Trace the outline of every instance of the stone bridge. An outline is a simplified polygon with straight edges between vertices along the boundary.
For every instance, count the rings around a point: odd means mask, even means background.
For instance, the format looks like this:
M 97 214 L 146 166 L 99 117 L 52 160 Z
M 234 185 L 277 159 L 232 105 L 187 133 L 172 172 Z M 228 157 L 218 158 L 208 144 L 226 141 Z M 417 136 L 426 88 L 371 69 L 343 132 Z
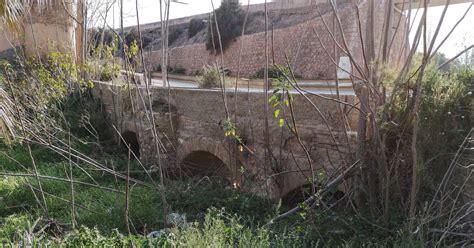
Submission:
M 226 100 L 230 118 L 235 125 L 240 141 L 226 135 L 223 127 L 227 118 L 221 89 L 210 90 L 198 89 L 151 87 L 149 99 L 146 89 L 108 83 L 96 83 L 93 93 L 95 97 L 100 98 L 107 117 L 126 142 L 131 145 L 131 150 L 148 166 L 156 166 L 158 159 L 166 166 L 166 172 L 173 176 L 204 176 L 224 178 L 232 186 L 273 198 L 285 197 L 301 187 L 307 186 L 313 170 L 313 178 L 323 181 L 335 173 L 346 168 L 352 159 L 354 133 L 358 112 L 354 106 L 357 97 L 350 95 L 341 95 L 341 100 L 351 105 L 340 105 L 335 102 L 336 96 L 330 95 L 292 94 L 291 105 L 299 139 L 295 134 L 290 108 L 285 105 L 280 114 L 288 120 L 281 128 L 279 118 L 275 118 L 273 105 L 266 100 L 263 91 L 229 90 L 226 95 Z M 265 149 L 265 104 L 269 104 L 268 120 L 269 124 L 269 142 L 271 149 Z M 152 126 L 154 122 L 159 135 L 160 155 L 157 154 Z M 146 112 L 149 100 L 153 105 L 153 121 Z

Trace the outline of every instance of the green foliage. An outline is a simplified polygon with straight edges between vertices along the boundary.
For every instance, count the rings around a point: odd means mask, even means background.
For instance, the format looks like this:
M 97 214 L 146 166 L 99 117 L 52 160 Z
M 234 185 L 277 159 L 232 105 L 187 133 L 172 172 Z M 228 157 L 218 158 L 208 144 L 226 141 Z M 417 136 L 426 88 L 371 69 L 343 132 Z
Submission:
M 136 56 L 138 55 L 140 49 L 136 40 L 133 40 L 129 46 L 128 44 L 125 48 L 125 51 L 127 58 L 132 59 Z
M 295 225 L 291 226 L 284 222 L 277 225 L 264 226 L 253 223 L 238 215 L 229 213 L 222 209 L 210 208 L 204 216 L 202 221 L 195 221 L 183 226 L 162 230 L 162 235 L 158 237 L 148 237 L 140 235 L 124 235 L 115 229 L 106 235 L 98 229 L 83 226 L 67 233 L 58 239 L 50 240 L 46 237 L 31 237 L 36 244 L 49 244 L 48 247 L 126 247 L 130 246 L 137 247 L 283 247 L 365 247 L 369 248 L 382 247 L 427 247 L 426 238 L 421 231 L 414 234 L 404 229 L 382 236 L 376 236 L 370 229 L 362 230 L 367 225 L 362 225 L 349 218 L 344 220 L 334 221 L 335 216 L 327 215 L 319 217 L 313 213 L 306 223 L 299 222 Z M 31 220 L 29 216 L 12 216 L 7 218 L 0 228 L 0 234 L 4 242 L 9 242 L 16 244 L 22 241 L 22 234 L 31 230 Z M 353 236 L 341 227 L 345 225 L 355 225 L 348 230 L 360 230 L 361 234 Z
M 445 73 L 461 68 L 461 64 L 459 60 L 454 60 L 449 63 L 438 69 Z M 444 53 L 440 53 L 439 52 L 433 55 L 432 62 L 433 64 L 438 67 L 442 65 L 449 60 Z
M 53 87 L 51 87 L 60 93 L 55 95 L 58 97 L 51 100 L 55 101 L 59 101 L 61 97 L 71 92 L 71 90 L 75 90 L 79 89 L 79 93 L 87 90 L 93 87 L 92 80 L 82 78 L 83 73 L 90 73 L 88 67 L 83 64 L 76 64 L 76 60 L 74 55 L 70 53 L 51 52 L 43 59 L 34 58 L 29 61 L 26 67 L 20 69 L 27 75 L 39 81 L 39 84 L 44 84 L 49 81 Z M 36 70 L 43 71 L 43 77 L 37 77 Z M 22 62 L 19 62 L 20 66 L 21 67 Z M 19 80 L 17 78 L 13 80 Z M 46 93 L 50 95 L 50 92 Z
M 459 145 L 472 127 L 474 108 L 472 93 L 474 89 L 474 70 L 466 68 L 457 69 L 451 75 L 447 75 L 437 70 L 434 65 L 427 70 L 423 84 L 423 95 L 421 109 L 419 116 L 420 120 L 419 147 L 422 157 L 426 164 L 425 166 L 430 175 L 438 178 L 443 175 L 447 165 L 452 157 L 452 153 L 457 150 Z
M 7 242 L 12 240 L 16 240 L 20 239 L 19 234 L 29 230 L 32 225 L 30 216 L 23 214 L 19 215 L 15 214 L 4 218 L 0 218 L 0 243 Z
M 123 235 L 127 229 L 122 217 L 124 213 L 124 195 L 86 186 L 76 185 L 75 192 L 77 221 L 81 228 L 72 231 L 68 226 L 59 239 L 52 241 L 46 236 L 33 238 L 39 243 L 50 242 L 52 248 L 63 245 L 84 247 L 97 246 L 128 246 L 132 243 L 137 247 L 148 247 L 152 246 L 173 247 L 179 246 L 192 247 L 252 247 L 345 247 L 416 247 L 424 242 L 424 237 L 403 231 L 390 233 L 381 233 L 360 219 L 342 212 L 337 214 L 318 209 L 308 209 L 300 214 L 280 223 L 264 226 L 275 213 L 275 205 L 271 202 L 250 194 L 211 183 L 192 181 L 168 181 L 167 186 L 168 201 L 172 207 L 174 212 L 186 214 L 190 223 L 186 227 L 168 229 L 160 238 L 151 238 L 140 236 L 163 228 L 163 217 L 159 207 L 161 203 L 160 197 L 155 189 L 135 186 L 130 189 L 130 219 L 133 226 L 132 235 Z M 34 222 L 42 216 L 28 185 L 38 188 L 34 178 L 8 177 L 0 177 L 0 239 L 18 244 Z M 70 204 L 58 198 L 70 199 L 70 187 L 68 182 L 49 180 L 42 180 L 44 191 L 57 196 L 47 196 L 47 202 L 52 218 L 62 223 L 70 223 Z M 64 177 L 64 168 L 69 165 L 66 161 L 44 148 L 33 146 L 33 152 L 41 175 Z M 9 156 L 0 155 L 0 171 L 23 172 L 14 160 L 27 165 L 29 158 L 27 152 L 22 146 L 17 145 L 10 148 L 6 146 L 0 147 Z M 123 181 L 116 182 L 114 177 L 89 170 L 90 175 L 102 186 L 123 190 L 124 185 Z M 75 167 L 73 173 L 76 181 L 92 182 L 90 177 L 81 170 Z M 113 162 L 117 169 L 122 171 L 127 161 L 115 155 Z M 138 164 L 132 163 L 132 168 L 139 168 Z M 36 229 L 42 229 L 40 224 Z
M 35 112 L 34 116 L 39 117 L 41 113 L 47 110 L 51 111 L 60 102 L 64 100 L 70 90 L 79 88 L 84 91 L 92 87 L 92 82 L 79 77 L 79 72 L 72 55 L 56 52 L 52 52 L 42 59 L 34 58 L 25 62 L 16 61 L 11 64 L 5 63 L 3 67 L 7 74 L 0 82 L 0 86 L 9 94 L 11 99 L 15 98 L 20 110 L 27 110 Z M 9 83 L 5 80 L 8 76 Z
M 126 34 L 125 37 L 125 47 L 129 47 L 133 45 L 133 43 L 137 43 L 138 39 L 139 41 L 139 36 L 137 31 L 133 30 L 132 31 Z
M 203 20 L 198 18 L 194 18 L 190 20 L 188 28 L 188 39 L 192 38 L 193 37 L 200 31 L 205 28 L 206 25 L 205 24 Z
M 170 67 L 169 73 L 172 74 L 181 75 L 185 75 L 186 73 L 186 69 L 180 66 L 175 66 L 177 67 Z
M 224 136 L 227 137 L 234 139 L 238 144 L 238 149 L 242 152 L 244 149 L 244 144 L 241 137 L 237 134 L 237 130 L 236 125 L 232 122 L 230 118 L 228 118 L 223 121 L 222 122 L 222 127 L 224 132 Z M 243 168 L 242 166 L 241 171 L 243 174 Z
M 118 48 L 119 38 L 116 36 L 111 36 L 109 41 L 104 41 L 104 43 L 99 43 L 94 47 L 92 49 L 91 53 L 91 57 L 98 60 L 106 59 L 107 60 L 111 60 L 114 58 L 114 54 L 116 53 Z
M 69 247 L 156 247 L 159 241 L 155 240 L 149 239 L 143 236 L 139 236 L 133 235 L 125 236 L 117 231 L 113 231 L 110 235 L 106 236 L 102 234 L 99 230 L 95 228 L 91 229 L 87 227 L 83 226 L 81 228 L 70 233 L 66 235 L 64 239 L 60 241 L 58 245 L 66 245 Z
M 420 186 L 425 189 L 436 187 L 436 183 L 444 174 L 452 158 L 453 154 L 458 148 L 464 138 L 472 127 L 474 108 L 472 94 L 474 87 L 474 70 L 465 67 L 453 70 L 448 73 L 438 70 L 437 62 L 433 61 L 427 68 L 423 76 L 421 106 L 418 115 L 419 119 L 418 150 L 419 160 L 423 167 L 424 185 Z M 392 105 L 391 121 L 382 126 L 386 133 L 388 150 L 397 150 L 404 156 L 410 157 L 410 140 L 412 134 L 409 127 L 413 121 L 410 117 L 410 110 L 413 103 L 412 92 L 414 88 L 416 76 L 399 87 L 402 89 L 395 95 L 395 101 Z M 416 75 L 416 66 L 409 75 Z
M 422 229 L 419 233 L 408 232 L 402 223 L 390 223 L 389 228 L 396 231 L 382 231 L 366 224 L 365 219 L 321 209 L 306 210 L 288 220 L 262 227 L 275 214 L 276 204 L 253 195 L 211 183 L 191 181 L 167 181 L 167 198 L 174 212 L 187 214 L 191 222 L 187 227 L 168 229 L 162 237 L 154 239 L 142 236 L 152 231 L 162 229 L 164 218 L 160 210 L 161 199 L 156 189 L 134 185 L 130 189 L 130 209 L 129 218 L 132 224 L 132 235 L 125 236 L 120 233 L 126 233 L 124 194 L 84 185 L 75 185 L 76 220 L 81 228 L 74 230 L 70 229 L 71 217 L 71 190 L 69 182 L 42 178 L 42 184 L 51 218 L 67 225 L 66 230 L 58 240 L 51 241 L 49 236 L 37 237 L 39 243 L 48 243 L 50 247 L 71 246 L 83 247 L 102 246 L 118 247 L 122 246 L 148 247 L 153 246 L 174 247 L 178 246 L 193 247 L 336 247 L 415 247 L 431 246 L 425 240 Z M 424 88 L 425 93 L 420 114 L 423 136 L 427 140 L 420 139 L 424 159 L 436 153 L 449 153 L 463 133 L 470 127 L 472 110 L 472 94 L 474 74 L 472 70 L 463 70 L 449 76 L 430 69 L 425 77 Z M 70 131 L 80 140 L 72 144 L 72 148 L 92 157 L 101 163 L 122 171 L 126 168 L 127 160 L 125 156 L 112 152 L 117 148 L 109 143 L 103 151 L 103 143 L 112 139 L 101 132 L 107 129 L 106 122 L 100 112 L 100 101 L 83 104 L 78 101 L 65 101 L 70 98 L 68 84 L 58 86 L 54 78 L 75 77 L 74 72 L 66 72 L 73 69 L 60 55 L 48 61 L 54 67 L 35 72 L 44 81 L 44 87 L 59 93 L 47 102 L 62 109 Z M 31 177 L 0 176 L 0 239 L 19 244 L 25 232 L 29 232 L 33 223 L 44 215 L 33 196 L 32 188 L 37 193 L 38 183 Z M 69 161 L 45 147 L 32 145 L 32 150 L 40 175 L 63 178 L 68 178 Z M 27 151 L 24 146 L 15 143 L 9 146 L 0 145 L 0 171 L 8 173 L 31 173 L 31 162 Z M 73 167 L 74 180 L 95 184 L 114 190 L 124 191 L 124 182 L 81 161 L 74 161 L 78 165 Z M 284 67 L 278 67 L 274 79 L 274 92 L 269 100 L 275 108 L 274 114 L 282 127 L 284 124 L 283 112 L 290 104 L 292 99 L 287 94 L 291 87 L 287 77 L 289 70 Z M 235 124 L 229 118 L 222 123 L 225 136 L 237 137 Z M 219 69 L 215 66 L 205 68 L 213 71 L 204 73 L 203 77 L 213 78 L 218 86 L 220 76 Z M 142 173 L 138 173 L 133 177 L 151 184 L 147 176 Z M 132 172 L 142 168 L 136 161 L 131 161 Z M 15 77 L 23 80 L 18 80 L 20 89 L 27 89 L 23 77 Z M 426 145 L 433 140 L 444 148 Z M 410 89 L 412 82 L 403 87 Z M 399 99 L 410 96 L 400 94 Z M 98 135 L 93 129 L 101 131 Z M 403 111 L 404 105 L 398 108 Z M 376 223 L 380 220 L 369 220 Z
M 119 77 L 121 68 L 120 64 L 114 63 L 105 63 L 102 67 L 100 73 L 100 78 L 99 76 L 100 81 L 104 81 L 107 82 Z
M 92 49 L 91 58 L 87 62 L 87 67 L 90 71 L 89 76 L 97 80 L 109 82 L 119 77 L 122 69 L 122 61 L 114 56 L 118 52 L 126 54 L 124 60 L 127 60 L 130 66 L 130 70 L 137 70 L 140 64 L 139 54 L 140 48 L 136 39 L 130 38 L 132 36 L 128 36 L 123 48 L 123 51 L 119 51 L 119 39 L 116 35 L 110 38 L 113 40 L 109 42 L 99 43 Z
M 286 66 L 275 64 L 270 64 L 268 68 L 268 78 L 275 79 L 280 78 L 286 74 L 284 74 L 285 72 L 281 69 L 287 70 Z M 265 68 L 261 68 L 252 75 L 251 78 L 256 79 L 262 79 L 264 78 Z
M 226 208 L 228 212 L 262 221 L 271 213 L 271 205 L 261 198 L 232 189 L 226 189 L 215 184 L 192 181 L 182 182 L 172 181 L 167 184 L 168 201 L 177 213 L 186 213 L 190 220 L 201 220 L 208 207 Z M 104 233 L 110 233 L 113 229 L 117 229 L 124 233 L 127 229 L 124 220 L 116 216 L 124 216 L 124 208 L 125 196 L 122 194 L 88 186 L 77 184 L 75 190 L 76 209 L 77 213 L 76 220 L 78 224 L 90 227 L 96 227 Z M 39 188 L 35 179 L 29 177 L 1 176 L 0 181 L 0 218 L 15 214 L 30 213 L 36 218 L 42 215 L 30 187 Z M 139 233 L 145 233 L 162 228 L 163 222 L 163 215 L 157 209 L 161 204 L 161 200 L 155 189 L 137 186 L 130 189 L 130 219 L 134 225 L 134 232 Z M 70 203 L 60 199 L 70 200 L 70 186 L 69 182 L 47 179 L 43 179 L 42 184 L 44 191 L 49 193 L 46 198 L 51 217 L 63 223 L 70 223 Z M 18 164 L 23 164 L 28 170 L 32 168 L 26 148 L 19 145 L 9 146 L 0 146 L 0 172 L 15 173 L 25 173 L 25 170 Z M 69 168 L 69 163 L 46 148 L 32 146 L 38 169 L 41 175 L 47 175 L 52 177 L 65 178 L 65 168 Z M 123 181 L 116 181 L 113 176 L 87 169 L 87 165 L 80 163 L 81 167 L 87 170 L 87 175 L 82 169 L 73 166 L 73 174 L 76 181 L 92 183 L 99 182 L 101 186 L 123 191 L 125 185 Z M 127 160 L 119 155 L 95 154 L 109 164 L 113 164 L 115 169 L 122 170 L 126 169 Z M 138 170 L 141 166 L 132 161 L 131 166 L 132 170 Z M 147 177 L 143 174 L 133 176 L 147 182 Z
M 289 83 L 288 78 L 291 78 L 289 74 L 290 74 L 289 69 L 285 67 L 274 65 L 273 92 L 269 100 L 270 103 L 273 104 L 274 112 L 274 116 L 278 121 L 279 126 L 281 127 L 285 124 L 285 120 L 283 114 L 284 108 L 289 106 L 292 99 L 290 94 L 287 94 L 291 87 L 290 81 Z
M 114 147 L 107 149 L 109 146 L 102 147 L 101 142 L 110 142 L 114 137 L 109 127 L 110 123 L 104 114 L 104 106 L 101 101 L 95 98 L 91 98 L 84 96 L 78 97 L 73 95 L 68 98 L 68 100 L 63 104 L 64 116 L 67 121 L 64 125 L 67 125 L 72 134 L 77 137 L 81 137 L 85 144 L 81 143 L 77 144 L 77 148 L 88 153 L 89 150 L 101 150 L 105 149 L 106 152 L 111 153 L 116 148 Z M 85 98 L 88 101 L 80 101 Z M 90 141 L 90 143 L 86 143 L 86 141 Z
M 120 77 L 121 65 L 120 61 L 116 58 L 114 56 L 117 50 L 118 44 L 118 38 L 116 37 L 109 43 L 99 44 L 93 51 L 92 55 L 93 59 L 86 62 L 86 67 L 88 68 L 89 76 L 95 79 L 102 81 L 111 81 L 116 78 Z M 130 50 L 126 53 L 128 57 L 132 57 L 138 52 L 136 43 L 136 41 Z
M 235 136 L 236 134 L 236 128 L 234 123 L 228 118 L 223 122 L 222 127 L 223 125 L 224 134 L 226 137 L 229 136 Z
M 186 68 L 183 67 L 179 65 L 178 65 L 174 67 L 168 66 L 168 73 L 171 74 L 182 75 L 186 75 Z M 162 73 L 162 67 L 159 63 L 154 70 L 156 72 Z
M 206 46 L 208 50 L 214 49 L 215 48 L 218 52 L 220 49 L 220 44 L 221 44 L 224 51 L 235 39 L 241 35 L 244 18 L 244 14 L 238 0 L 223 0 L 220 7 L 214 11 L 216 16 L 211 18 L 210 24 L 208 27 L 207 37 L 207 41 Z M 218 25 L 221 39 L 220 43 L 219 40 L 217 29 Z M 217 19 L 217 26 L 216 24 L 216 18 Z
M 258 222 L 264 222 L 274 211 L 272 204 L 263 198 L 231 188 L 225 188 L 215 183 L 205 183 L 198 186 L 190 187 L 195 181 L 188 181 L 186 182 L 173 182 L 170 186 L 170 192 L 175 192 L 168 195 L 169 200 L 174 210 L 182 213 L 186 213 L 189 220 L 194 221 L 200 221 L 203 217 L 209 208 L 224 208 L 228 214 L 237 214 L 246 219 Z
M 193 223 L 188 227 L 181 230 L 176 228 L 171 230 L 171 231 L 163 241 L 164 247 L 175 247 L 179 246 L 192 247 L 270 247 L 271 241 L 270 236 L 270 232 L 262 228 L 258 228 L 253 230 L 241 224 L 241 220 L 237 216 L 224 213 L 212 208 L 206 216 L 202 225 L 198 223 Z
M 197 81 L 199 89 L 200 88 L 207 88 L 205 89 L 215 88 L 219 86 L 220 84 L 220 76 L 221 78 L 220 72 L 217 67 L 217 66 L 213 65 L 215 66 L 204 66 L 202 76 L 199 77 Z

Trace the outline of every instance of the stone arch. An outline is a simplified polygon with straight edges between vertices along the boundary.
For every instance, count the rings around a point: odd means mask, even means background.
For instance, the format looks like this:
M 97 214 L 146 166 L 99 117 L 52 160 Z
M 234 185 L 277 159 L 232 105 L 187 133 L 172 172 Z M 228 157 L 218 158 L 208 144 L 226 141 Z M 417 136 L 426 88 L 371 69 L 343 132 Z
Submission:
M 237 179 L 236 175 L 230 167 L 229 153 L 224 147 L 227 145 L 222 142 L 217 141 L 205 138 L 193 138 L 195 139 L 190 139 L 183 142 L 178 149 L 177 158 L 177 165 L 181 167 L 181 169 L 187 169 L 195 175 L 204 176 L 220 177 L 234 184 L 240 185 L 240 179 Z
M 183 159 L 181 164 L 181 168 L 186 176 L 198 176 L 202 177 L 206 176 L 213 179 L 217 179 L 223 181 L 228 181 L 231 177 L 231 173 L 228 168 L 221 159 L 211 153 L 206 151 L 199 151 L 194 151 L 189 154 Z
M 290 190 L 287 190 L 285 194 L 281 196 L 282 204 L 291 207 L 296 207 L 300 203 L 312 196 L 312 185 L 306 181 L 306 183 L 301 184 L 301 185 Z M 336 188 L 333 190 L 327 193 L 323 196 L 323 200 L 328 204 L 333 204 L 344 197 L 345 193 L 341 188 Z M 315 185 L 315 190 L 317 193 L 318 185 Z
M 297 206 L 298 204 L 302 202 L 306 199 L 311 196 L 312 189 L 311 188 L 311 184 L 307 183 L 305 183 L 291 190 L 288 190 L 285 194 L 281 196 L 281 200 L 282 204 L 286 206 L 293 207 Z
M 129 146 L 131 151 L 137 158 L 140 158 L 140 145 L 139 138 L 138 134 L 132 131 L 126 131 L 121 134 L 121 147 L 127 151 Z M 133 159 L 133 155 L 131 155 L 132 157 Z

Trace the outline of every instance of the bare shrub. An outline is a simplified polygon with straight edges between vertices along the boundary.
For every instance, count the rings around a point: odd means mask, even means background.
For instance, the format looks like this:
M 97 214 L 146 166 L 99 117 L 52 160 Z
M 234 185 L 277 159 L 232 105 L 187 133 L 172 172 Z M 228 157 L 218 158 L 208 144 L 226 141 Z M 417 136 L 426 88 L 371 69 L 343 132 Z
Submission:
M 220 76 L 218 68 L 214 65 L 212 66 L 205 66 L 203 69 L 202 76 L 199 77 L 197 83 L 198 81 L 198 87 L 200 88 L 204 88 L 208 89 L 217 87 L 219 86 Z

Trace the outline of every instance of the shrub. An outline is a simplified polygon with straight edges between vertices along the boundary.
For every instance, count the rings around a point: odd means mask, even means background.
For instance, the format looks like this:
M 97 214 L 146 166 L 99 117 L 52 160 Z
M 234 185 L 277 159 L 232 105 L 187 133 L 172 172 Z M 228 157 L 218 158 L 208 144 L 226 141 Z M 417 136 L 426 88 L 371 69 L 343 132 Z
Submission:
M 160 72 L 161 73 L 162 72 L 162 68 L 161 64 L 160 64 L 156 66 L 153 71 L 156 72 Z
M 286 66 L 282 66 L 274 64 L 270 64 L 268 68 L 268 77 L 271 78 L 279 78 L 282 76 L 283 76 L 282 68 L 286 68 Z M 265 69 L 264 67 L 253 73 L 255 74 L 251 76 L 251 78 L 256 79 L 263 79 L 264 77 Z
M 121 68 L 119 64 L 111 63 L 105 63 L 102 68 L 101 72 L 100 73 L 100 81 L 111 81 L 116 78 L 120 75 L 120 70 Z
M 92 42 L 91 46 L 95 49 L 101 46 L 106 45 L 110 46 L 114 44 L 114 39 L 117 39 L 117 35 L 113 33 L 113 31 L 107 29 L 97 28 L 93 28 L 89 30 L 89 37 L 91 37 Z M 103 43 L 100 42 L 103 41 Z
M 242 225 L 236 216 L 226 214 L 223 212 L 212 208 L 205 217 L 205 221 L 201 225 L 198 223 L 192 223 L 189 227 L 182 230 L 176 228 L 172 229 L 170 235 L 164 240 L 165 246 L 175 247 L 175 246 L 198 247 L 226 247 L 230 246 L 237 247 L 270 247 L 270 232 L 262 228 L 260 229 L 252 230 Z
M 75 63 L 74 58 L 69 54 L 65 54 L 58 52 L 51 52 L 41 61 L 35 58 L 27 61 L 12 61 L 12 63 L 6 63 L 2 64 L 2 69 L 13 83 L 10 85 L 4 80 L 0 80 L 0 86 L 6 93 L 11 94 L 15 90 L 22 93 L 17 95 L 17 100 L 16 104 L 21 105 L 21 109 L 32 111 L 36 113 L 40 113 L 46 109 L 50 108 L 54 109 L 57 102 L 62 100 L 66 97 L 69 90 L 74 88 L 78 85 L 83 91 L 91 87 L 91 82 L 80 78 L 78 67 Z M 37 117 L 41 115 L 34 115 Z
M 221 66 L 220 71 L 221 69 L 221 74 L 223 72 L 225 76 L 230 76 L 232 72 L 231 71 L 231 70 L 227 68 L 222 68 Z
M 177 66 L 173 68 L 171 67 L 169 68 L 169 72 L 172 74 L 185 75 L 186 73 L 186 69 L 180 66 Z
M 88 76 L 96 80 L 105 81 L 111 81 L 119 76 L 121 68 L 121 63 L 118 58 L 114 57 L 114 55 L 117 51 L 117 46 L 114 41 L 109 44 L 101 44 L 94 48 L 92 52 L 92 59 L 85 61 L 87 62 L 83 65 L 88 73 Z M 129 59 L 135 55 L 132 53 L 138 53 L 138 47 L 136 41 L 131 41 L 131 46 L 126 46 L 127 59 Z
M 177 29 L 170 31 L 168 38 L 168 43 L 169 45 L 173 44 L 176 40 L 178 40 L 181 35 L 183 32 L 183 30 L 181 29 Z
M 419 129 L 417 146 L 418 152 L 418 158 L 423 167 L 422 173 L 424 183 L 420 186 L 426 190 L 419 192 L 429 194 L 430 188 L 435 186 L 444 175 L 456 151 L 469 131 L 473 127 L 471 122 L 473 110 L 472 99 L 472 93 L 474 78 L 474 71 L 470 69 L 457 69 L 446 73 L 439 70 L 435 60 L 425 69 L 422 85 L 423 89 L 421 97 L 421 104 L 419 114 Z M 391 106 L 392 110 L 390 114 L 392 119 L 390 123 L 383 124 L 383 129 L 387 138 L 387 146 L 389 150 L 399 150 L 402 156 L 410 156 L 410 142 L 397 144 L 397 139 L 404 140 L 410 140 L 412 133 L 406 131 L 408 126 L 413 124 L 410 118 L 413 101 L 411 92 L 414 87 L 416 79 L 410 79 L 402 84 L 399 91 L 394 96 L 394 101 Z M 416 70 L 416 65 L 412 70 Z M 401 182 L 405 184 L 410 182 Z
M 208 27 L 206 48 L 209 50 L 214 48 L 214 45 L 217 50 L 220 48 L 220 44 L 217 29 L 218 25 L 221 38 L 222 48 L 225 49 L 231 44 L 233 40 L 241 35 L 242 30 L 242 26 L 244 18 L 244 14 L 238 1 L 234 0 L 224 0 L 219 8 L 215 10 L 215 17 L 211 18 L 210 24 Z M 216 23 L 216 18 L 217 20 L 217 26 Z
M 219 71 L 216 66 L 204 66 L 202 76 L 198 78 L 198 87 L 201 88 L 206 88 L 208 89 L 218 87 L 220 82 L 220 78 Z
M 179 66 L 174 67 L 168 66 L 168 73 L 172 74 L 185 75 L 186 73 L 186 68 L 183 67 L 178 65 Z M 161 73 L 162 71 L 162 67 L 163 66 L 159 65 L 155 67 L 154 71 L 157 72 Z
M 189 39 L 193 37 L 200 31 L 205 27 L 205 24 L 203 20 L 198 18 L 194 18 L 190 20 L 188 30 L 188 39 Z
M 131 46 L 133 42 L 135 42 L 140 39 L 139 38 L 138 31 L 137 31 L 134 29 L 129 32 L 129 33 L 125 35 L 125 45 L 129 47 Z
M 474 70 L 465 68 L 461 69 L 457 69 L 450 75 L 445 74 L 441 71 L 437 70 L 437 66 L 433 66 L 427 70 L 423 84 L 424 95 L 422 101 L 420 114 L 420 120 L 419 147 L 424 161 L 431 161 L 428 165 L 431 169 L 427 171 L 434 177 L 443 175 L 447 165 L 452 158 L 451 154 L 456 151 L 471 128 L 474 109 L 472 98 L 472 89 L 474 89 Z

